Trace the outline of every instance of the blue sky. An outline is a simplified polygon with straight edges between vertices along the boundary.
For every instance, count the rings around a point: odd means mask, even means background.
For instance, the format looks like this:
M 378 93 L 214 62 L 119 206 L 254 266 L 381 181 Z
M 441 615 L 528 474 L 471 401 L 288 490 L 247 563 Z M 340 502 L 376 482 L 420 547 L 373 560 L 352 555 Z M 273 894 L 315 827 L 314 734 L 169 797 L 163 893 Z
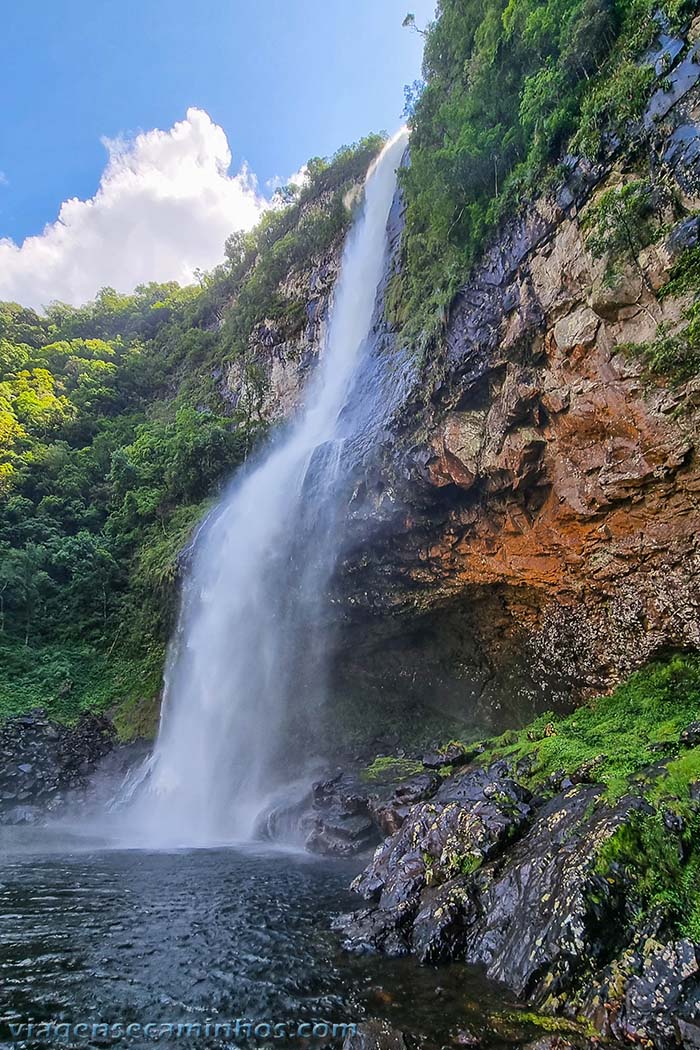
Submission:
M 19 241 L 56 219 L 61 202 L 71 197 L 88 198 L 95 194 L 107 156 L 101 140 L 152 128 L 169 128 L 193 106 L 203 109 L 227 133 L 235 170 L 245 158 L 264 189 L 265 180 L 295 171 L 310 155 L 326 154 L 372 130 L 393 130 L 400 124 L 404 85 L 419 75 L 422 37 L 400 26 L 407 9 L 414 12 L 419 25 L 428 21 L 434 10 L 434 0 L 254 0 L 66 0 L 19 0 L 3 10 L 3 60 L 0 66 L 0 96 L 4 101 L 0 123 L 0 236 Z

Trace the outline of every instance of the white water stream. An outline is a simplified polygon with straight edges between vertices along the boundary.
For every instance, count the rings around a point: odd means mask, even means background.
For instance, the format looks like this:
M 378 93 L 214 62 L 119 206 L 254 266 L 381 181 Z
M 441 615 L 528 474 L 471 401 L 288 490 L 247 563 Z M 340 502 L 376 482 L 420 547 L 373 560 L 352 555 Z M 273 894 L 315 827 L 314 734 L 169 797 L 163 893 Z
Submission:
M 378 287 L 386 269 L 388 252 L 387 222 L 396 187 L 396 173 L 408 140 L 404 130 L 387 144 L 366 175 L 363 205 L 348 235 L 319 363 L 305 393 L 303 410 L 253 466 L 235 481 L 199 535 L 184 589 L 179 624 L 171 644 L 160 730 L 146 778 L 133 797 L 129 816 L 140 835 L 153 845 L 186 845 L 245 840 L 253 836 L 261 814 L 278 798 L 293 794 L 295 781 L 303 780 L 314 754 L 314 729 L 326 687 L 328 637 L 325 629 L 327 588 L 343 539 L 342 483 L 351 469 L 353 439 L 364 424 L 362 411 L 352 401 L 363 392 L 358 377 L 367 355 Z

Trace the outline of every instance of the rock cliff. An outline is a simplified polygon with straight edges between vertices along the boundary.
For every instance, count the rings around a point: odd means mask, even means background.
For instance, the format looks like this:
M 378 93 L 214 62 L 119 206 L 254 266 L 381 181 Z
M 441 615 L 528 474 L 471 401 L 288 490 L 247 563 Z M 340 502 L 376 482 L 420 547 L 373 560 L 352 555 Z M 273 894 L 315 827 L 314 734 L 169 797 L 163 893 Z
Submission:
M 337 687 L 354 680 L 371 692 L 421 696 L 482 723 L 500 719 L 521 722 L 537 706 L 566 704 L 607 688 L 652 657 L 667 650 L 700 645 L 698 524 L 700 387 L 696 378 L 676 385 L 653 378 L 629 347 L 678 330 L 695 293 L 658 296 L 682 252 L 698 244 L 700 98 L 696 44 L 652 97 L 632 154 L 611 143 L 607 162 L 596 166 L 568 157 L 566 177 L 556 194 L 541 198 L 504 227 L 455 300 L 410 397 L 394 421 L 393 433 L 356 494 L 357 520 L 366 521 L 366 500 L 382 526 L 369 545 L 361 537 L 345 562 L 339 589 L 351 641 L 338 663 Z M 672 204 L 659 207 L 658 234 L 649 246 L 612 265 L 610 252 L 595 259 L 588 244 L 595 209 L 607 191 L 629 184 L 645 170 L 653 184 L 667 187 Z

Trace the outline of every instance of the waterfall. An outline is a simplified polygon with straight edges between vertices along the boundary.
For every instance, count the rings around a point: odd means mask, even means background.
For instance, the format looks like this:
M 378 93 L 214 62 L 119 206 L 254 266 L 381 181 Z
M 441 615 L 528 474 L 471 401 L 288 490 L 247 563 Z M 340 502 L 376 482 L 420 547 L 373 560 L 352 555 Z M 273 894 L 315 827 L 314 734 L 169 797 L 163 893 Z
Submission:
M 133 801 L 133 818 L 152 844 L 203 844 L 250 839 L 271 800 L 303 777 L 314 757 L 320 705 L 325 699 L 329 644 L 327 591 L 342 544 L 350 475 L 368 433 L 367 389 L 377 385 L 368 380 L 373 314 L 388 255 L 387 222 L 395 192 L 396 172 L 408 140 L 405 129 L 389 141 L 370 167 L 365 181 L 363 205 L 348 234 L 319 362 L 308 385 L 300 413 L 233 484 L 198 535 L 183 592 L 179 622 L 169 652 L 160 729 L 148 772 Z

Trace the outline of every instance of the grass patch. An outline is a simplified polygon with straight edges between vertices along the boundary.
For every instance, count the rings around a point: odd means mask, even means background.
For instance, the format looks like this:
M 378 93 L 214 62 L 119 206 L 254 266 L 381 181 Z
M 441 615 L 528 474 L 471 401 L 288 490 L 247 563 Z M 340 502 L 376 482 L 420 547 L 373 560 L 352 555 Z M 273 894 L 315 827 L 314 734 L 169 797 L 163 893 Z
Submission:
M 417 774 L 423 770 L 422 763 L 412 759 L 389 756 L 377 756 L 372 763 L 365 767 L 360 774 L 363 780 L 373 783 L 392 782 L 399 782 Z
M 671 752 L 683 728 L 700 716 L 700 657 L 679 655 L 663 664 L 655 664 L 634 674 L 610 695 L 599 697 L 567 716 L 559 717 L 548 711 L 524 729 L 508 732 L 489 742 L 479 761 L 485 764 L 502 757 L 515 761 L 530 756 L 533 765 L 525 778 L 533 788 L 539 786 L 553 773 L 572 774 L 586 763 L 601 757 L 594 777 L 606 786 L 608 799 L 618 798 L 628 787 L 630 780 L 660 757 L 652 746 L 667 744 Z

